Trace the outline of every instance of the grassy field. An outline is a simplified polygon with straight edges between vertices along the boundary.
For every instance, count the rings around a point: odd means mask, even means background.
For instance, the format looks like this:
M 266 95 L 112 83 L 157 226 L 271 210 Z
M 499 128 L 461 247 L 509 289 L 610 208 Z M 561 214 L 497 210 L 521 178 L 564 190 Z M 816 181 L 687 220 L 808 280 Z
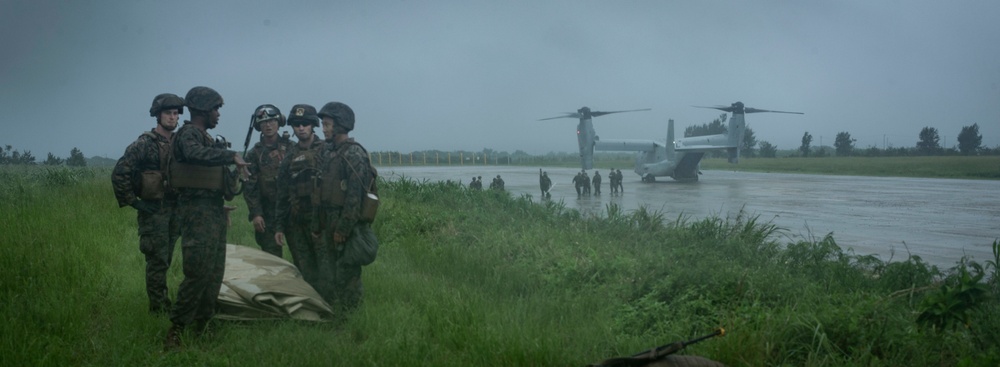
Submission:
M 585 217 L 557 203 L 540 204 L 492 191 L 469 191 L 457 186 L 404 180 L 380 184 L 384 204 L 375 228 L 382 242 L 378 260 L 365 269 L 365 304 L 345 321 L 320 324 L 288 321 L 216 322 L 213 338 L 192 341 L 178 352 L 160 351 L 169 320 L 146 313 L 142 257 L 138 250 L 134 209 L 117 207 L 110 187 L 110 169 L 22 168 L 0 167 L 0 296 L 6 302 L 0 313 L 6 323 L 0 332 L 0 366 L 60 366 L 73 365 L 112 366 L 236 365 L 263 366 L 333 365 L 508 366 L 579 366 L 710 333 L 715 327 L 725 327 L 728 335 L 691 346 L 682 353 L 704 356 L 735 366 L 996 366 L 1000 360 L 1000 303 L 995 262 L 958 264 L 952 269 L 936 269 L 916 258 L 890 263 L 840 250 L 834 238 L 780 244 L 781 229 L 740 213 L 728 218 L 672 219 L 643 209 L 627 213 L 611 205 L 602 218 Z M 239 198 L 228 242 L 253 246 L 252 233 Z M 179 262 L 170 271 L 172 292 L 182 277 Z

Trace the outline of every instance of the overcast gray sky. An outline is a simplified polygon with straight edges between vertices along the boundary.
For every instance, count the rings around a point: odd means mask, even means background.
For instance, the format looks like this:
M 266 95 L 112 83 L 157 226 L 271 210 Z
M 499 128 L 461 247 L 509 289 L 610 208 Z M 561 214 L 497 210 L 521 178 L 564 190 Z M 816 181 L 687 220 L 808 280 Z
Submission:
M 220 125 L 213 131 L 241 146 L 254 107 L 271 102 L 286 112 L 293 104 L 341 101 L 354 108 L 358 122 L 353 135 L 370 150 L 522 150 L 535 154 L 576 151 L 575 119 L 538 120 L 587 106 L 595 110 L 653 109 L 595 118 L 597 134 L 606 139 L 666 138 L 666 121 L 674 118 L 680 137 L 685 126 L 710 122 L 723 112 L 690 106 L 744 102 L 748 107 L 802 112 L 806 115 L 752 114 L 746 120 L 758 137 L 786 150 L 799 147 L 804 131 L 814 135 L 813 145 L 832 145 L 837 132 L 848 131 L 859 146 L 913 146 L 925 125 L 939 129 L 943 146 L 954 146 L 961 127 L 978 123 L 985 147 L 1000 146 L 1000 125 L 996 111 L 1000 104 L 1000 1 L 355 1 L 110 1 L 0 0 L 0 143 L 31 152 L 42 161 L 48 152 L 64 158 L 76 146 L 87 156 L 118 157 L 141 132 L 155 126 L 147 111 L 154 96 L 168 91 L 182 96 L 193 86 L 204 85 L 218 90 L 226 100 Z

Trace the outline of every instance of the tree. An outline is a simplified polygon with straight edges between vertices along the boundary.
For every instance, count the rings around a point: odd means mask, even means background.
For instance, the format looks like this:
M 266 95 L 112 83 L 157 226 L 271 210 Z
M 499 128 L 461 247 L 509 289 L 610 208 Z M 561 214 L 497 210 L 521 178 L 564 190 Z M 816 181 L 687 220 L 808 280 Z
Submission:
M 70 157 L 66 161 L 67 166 L 79 167 L 86 167 L 86 160 L 82 152 L 78 148 L 74 147 L 70 153 Z
M 32 152 L 26 150 L 22 152 L 17 151 L 10 145 L 6 145 L 4 150 L 0 150 L 0 164 L 9 165 L 34 165 L 36 158 L 30 153 Z
M 929 155 L 936 155 L 941 153 L 940 138 L 937 129 L 932 127 L 925 127 L 920 131 L 919 140 L 916 145 L 917 150 L 920 154 Z
M 959 150 L 963 155 L 971 155 L 975 154 L 980 150 L 982 141 L 982 136 L 979 132 L 978 124 L 976 122 L 971 126 L 964 126 L 958 136 Z
M 727 118 L 727 114 L 721 114 L 719 118 L 708 124 L 688 126 L 685 130 L 684 136 L 687 137 L 703 136 L 710 135 L 723 134 L 727 132 L 727 128 L 724 124 Z
M 805 132 L 802 138 L 802 143 L 799 149 L 800 153 L 801 152 L 803 157 L 808 157 L 810 152 L 810 146 L 813 139 L 812 135 L 807 132 Z
M 50 152 L 49 151 L 47 158 L 43 163 L 45 165 L 51 165 L 55 166 L 58 165 L 62 165 L 65 161 L 61 158 L 57 157 Z
M 761 157 L 770 158 L 776 158 L 776 153 L 777 147 L 766 141 L 761 141 L 759 151 Z
M 854 143 L 857 139 L 852 139 L 848 132 L 839 132 L 836 136 L 834 144 L 837 156 L 850 156 L 854 148 Z
M 751 128 L 748 126 L 746 126 L 741 146 L 741 153 L 743 157 L 750 158 L 754 157 L 756 149 L 755 148 L 757 145 L 757 141 Z

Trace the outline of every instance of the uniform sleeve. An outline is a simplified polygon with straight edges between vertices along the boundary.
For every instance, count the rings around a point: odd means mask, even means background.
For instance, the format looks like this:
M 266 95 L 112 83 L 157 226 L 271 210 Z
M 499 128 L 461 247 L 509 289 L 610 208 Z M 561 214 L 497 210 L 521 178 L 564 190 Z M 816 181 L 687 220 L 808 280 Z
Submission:
M 290 208 L 289 189 L 291 177 L 290 176 L 290 164 L 292 152 L 289 152 L 282 161 L 279 167 L 277 181 L 277 191 L 275 207 L 275 219 L 276 223 L 271 224 L 275 227 L 275 232 L 284 232 L 283 226 L 286 223 L 290 213 Z
M 247 154 L 247 160 L 250 165 L 249 167 L 250 175 L 247 181 L 243 183 L 243 197 L 248 209 L 248 220 L 252 221 L 255 216 L 263 216 L 263 211 L 261 201 L 260 188 L 258 184 L 258 179 L 260 176 L 261 158 L 262 150 L 259 144 L 253 147 Z
M 133 203 L 136 199 L 135 193 L 136 189 L 134 179 L 137 173 L 140 169 L 139 165 L 143 159 L 142 139 L 141 137 L 127 147 L 123 156 L 117 162 L 112 172 L 112 177 L 111 177 L 113 188 L 119 207 L 127 206 Z
M 207 166 L 219 166 L 234 163 L 236 152 L 231 150 L 220 148 L 216 148 L 209 144 L 205 144 L 203 133 L 195 127 L 192 127 L 187 129 L 183 129 L 177 139 L 175 151 L 178 161 L 186 163 Z
M 341 216 L 337 222 L 335 231 L 345 237 L 349 236 L 353 227 L 358 223 L 360 219 L 362 206 L 361 203 L 369 188 L 374 175 L 370 168 L 370 164 L 369 157 L 361 147 L 356 145 L 351 145 L 345 154 L 346 164 L 346 172 L 349 178 L 346 184 L 346 194 L 344 206 L 341 212 Z

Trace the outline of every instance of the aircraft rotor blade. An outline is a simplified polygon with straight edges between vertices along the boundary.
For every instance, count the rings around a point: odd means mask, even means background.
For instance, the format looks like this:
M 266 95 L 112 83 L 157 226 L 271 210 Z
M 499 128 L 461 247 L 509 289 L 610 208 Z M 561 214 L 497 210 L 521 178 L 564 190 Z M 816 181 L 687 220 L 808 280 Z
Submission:
M 578 119 L 582 117 L 583 116 L 576 112 L 572 112 L 574 113 L 565 113 L 565 115 L 561 116 L 546 118 L 540 119 L 536 121 L 541 121 L 554 119 L 565 118 L 573 118 Z
M 692 107 L 703 108 L 714 109 L 721 110 L 727 112 L 732 112 L 736 109 L 732 106 L 694 106 Z
M 745 113 L 751 113 L 764 112 L 777 113 L 798 114 L 805 114 L 801 112 L 799 112 L 779 111 L 775 110 L 768 110 L 752 108 L 746 108 L 744 109 Z
M 648 108 L 647 108 L 645 109 L 621 110 L 622 111 L 606 111 L 608 112 L 600 111 L 593 111 L 591 112 L 591 116 L 596 117 L 609 114 L 627 112 L 644 111 L 648 111 L 652 109 Z

